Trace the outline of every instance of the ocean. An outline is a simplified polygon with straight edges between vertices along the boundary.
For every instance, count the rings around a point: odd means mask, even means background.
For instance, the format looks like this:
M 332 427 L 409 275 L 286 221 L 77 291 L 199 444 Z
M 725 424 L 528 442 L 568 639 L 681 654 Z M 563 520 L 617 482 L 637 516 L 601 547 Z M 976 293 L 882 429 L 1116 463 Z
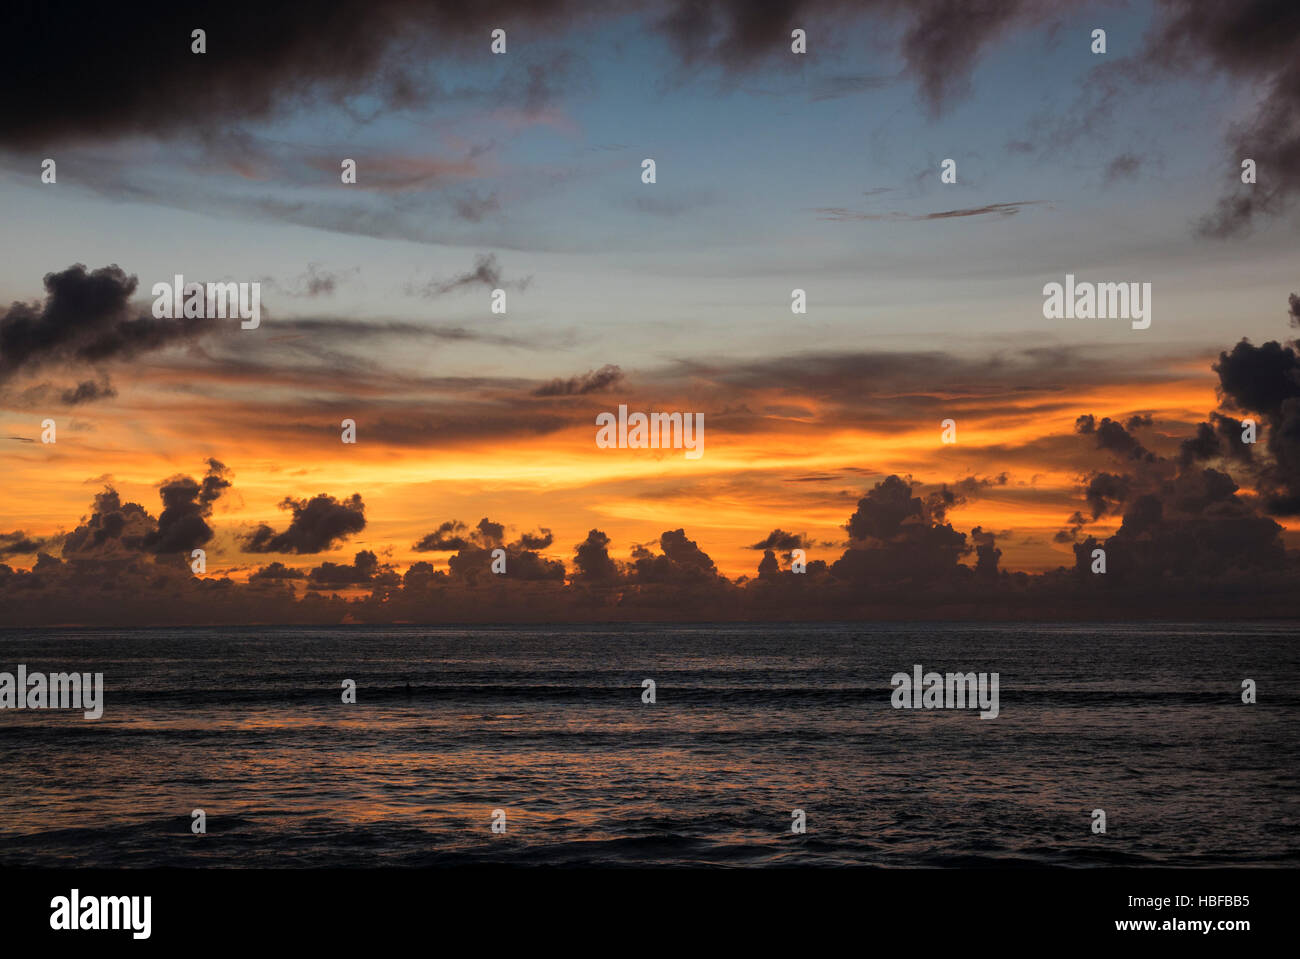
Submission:
M 80 710 L 0 710 L 0 866 L 417 867 L 490 863 L 574 866 L 1294 866 L 1300 863 L 1296 771 L 1300 763 L 1300 624 L 889 624 L 502 627 L 498 628 L 380 627 L 0 630 L 0 670 L 103 672 L 103 717 L 87 721 Z M 890 678 L 919 664 L 927 671 L 999 673 L 999 716 L 982 720 L 975 709 L 895 709 Z M 1257 703 L 1241 702 L 1244 679 L 1257 683 Z M 206 834 L 190 831 L 195 809 L 204 810 Z M 342 703 L 344 680 L 356 683 L 356 703 Z M 655 682 L 655 703 L 642 702 L 645 679 Z M 1105 811 L 1106 833 L 1092 830 L 1097 809 Z M 807 832 L 791 831 L 801 809 Z

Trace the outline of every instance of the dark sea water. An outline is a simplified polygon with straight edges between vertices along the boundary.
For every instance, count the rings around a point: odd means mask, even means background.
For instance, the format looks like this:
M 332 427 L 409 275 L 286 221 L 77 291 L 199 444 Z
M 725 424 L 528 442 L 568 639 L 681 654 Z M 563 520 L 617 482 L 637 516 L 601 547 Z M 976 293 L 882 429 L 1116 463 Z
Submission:
M 104 672 L 105 712 L 96 722 L 74 711 L 0 711 L 0 866 L 430 866 L 468 863 L 962 866 L 1033 865 L 1299 865 L 1297 782 L 1300 753 L 1300 624 L 1046 625 L 889 624 L 507 628 L 374 627 L 28 631 L 0 630 L 0 670 Z M 891 709 L 889 677 L 918 663 L 931 670 L 1000 673 L 1000 717 L 981 721 L 976 711 Z M 1258 704 L 1241 704 L 1242 679 L 1258 682 Z M 806 810 L 808 834 L 790 833 L 793 809 Z M 190 812 L 206 811 L 208 834 L 192 835 Z M 340 702 L 343 679 L 357 681 L 357 705 Z M 492 810 L 506 810 L 506 834 L 490 832 Z M 1107 834 L 1090 831 L 1094 808 L 1106 810 Z M 645 677 L 657 681 L 657 703 L 640 701 Z

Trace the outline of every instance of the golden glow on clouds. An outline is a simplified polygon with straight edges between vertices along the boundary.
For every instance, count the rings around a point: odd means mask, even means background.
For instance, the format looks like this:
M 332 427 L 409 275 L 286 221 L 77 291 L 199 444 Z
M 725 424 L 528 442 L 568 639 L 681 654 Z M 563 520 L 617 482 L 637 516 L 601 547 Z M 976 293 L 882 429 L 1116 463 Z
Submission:
M 550 527 L 556 542 L 545 553 L 572 566 L 573 548 L 594 526 L 610 535 L 614 558 L 626 559 L 633 543 L 655 542 L 663 530 L 683 527 L 728 575 L 753 574 L 762 554 L 746 548 L 777 528 L 807 535 L 817 543 L 809 557 L 833 560 L 842 551 L 843 527 L 863 491 L 892 472 L 929 485 L 1008 474 L 1004 485 L 987 486 L 953 509 L 948 518 L 962 532 L 980 526 L 997 534 L 1005 568 L 1035 571 L 1073 562 L 1068 547 L 1051 541 L 1082 502 L 1079 489 L 1085 463 L 1102 468 L 1089 438 L 1074 435 L 1075 418 L 1085 412 L 1124 420 L 1136 410 L 1153 414 L 1157 426 L 1142 437 L 1167 456 L 1216 403 L 1212 378 L 1202 366 L 1188 367 L 1186 379 L 1149 386 L 1112 384 L 1074 392 L 1038 390 L 992 398 L 958 396 L 926 408 L 951 411 L 917 420 L 827 426 L 831 411 L 816 399 L 760 390 L 746 398 L 750 410 L 770 404 L 785 414 L 748 419 L 742 430 L 727 430 L 727 415 L 707 416 L 703 459 L 687 460 L 681 450 L 601 450 L 594 446 L 595 424 L 502 439 L 491 432 L 447 441 L 431 430 L 427 444 L 386 445 L 372 437 L 364 400 L 358 400 L 359 444 L 343 446 L 333 414 L 314 413 L 319 430 L 289 432 L 283 424 L 307 421 L 304 401 L 246 384 L 238 404 L 218 403 L 184 389 L 184 377 L 152 370 L 148 384 L 124 385 L 117 401 L 60 414 L 57 446 L 4 440 L 0 533 L 20 528 L 35 537 L 73 529 L 108 475 L 122 497 L 159 514 L 158 482 L 179 472 L 199 478 L 210 455 L 232 469 L 234 487 L 218 503 L 211 522 L 218 534 L 209 547 L 211 572 L 239 568 L 238 578 L 274 559 L 299 567 L 350 560 L 356 550 L 368 547 L 402 569 L 421 558 L 444 568 L 448 553 L 416 554 L 411 544 L 450 518 L 472 526 L 485 515 L 518 533 Z M 367 527 L 332 554 L 307 556 L 245 555 L 236 548 L 236 536 L 264 522 L 279 530 L 289 521 L 280 501 L 323 493 L 344 497 L 360 492 L 366 505 Z M 40 413 L 0 415 L 0 435 L 39 438 Z M 940 421 L 947 414 L 957 420 L 958 444 L 940 444 Z M 617 406 L 609 396 L 584 397 L 594 411 Z M 1088 529 L 1102 534 L 1114 528 L 1114 518 Z M 1161 447 L 1161 422 L 1173 424 Z M 19 557 L 9 563 L 28 567 L 34 558 Z

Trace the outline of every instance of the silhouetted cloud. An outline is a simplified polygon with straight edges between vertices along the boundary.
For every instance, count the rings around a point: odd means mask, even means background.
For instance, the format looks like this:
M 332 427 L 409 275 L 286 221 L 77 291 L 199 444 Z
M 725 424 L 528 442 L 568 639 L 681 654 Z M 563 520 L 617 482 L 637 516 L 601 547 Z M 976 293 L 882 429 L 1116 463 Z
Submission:
M 1098 448 L 1113 451 L 1131 459 L 1153 461 L 1155 456 L 1144 447 L 1122 424 L 1107 417 L 1103 417 L 1099 424 L 1091 414 L 1080 415 L 1076 422 L 1076 431 L 1084 435 L 1091 435 L 1096 437 Z
M 809 544 L 806 534 L 786 532 L 778 528 L 773 530 L 763 539 L 747 548 L 755 550 L 791 550 L 797 548 L 808 548 Z
M 61 272 L 45 274 L 44 285 L 47 293 L 43 306 L 17 302 L 0 314 L 0 385 L 18 373 L 50 364 L 93 364 L 116 359 L 128 359 L 182 341 L 194 339 L 211 328 L 206 322 L 192 319 L 155 319 L 152 315 L 134 313 L 129 305 L 139 282 L 115 264 L 88 272 L 83 264 L 76 264 Z M 65 403 L 78 403 L 113 394 L 105 378 L 98 383 L 87 382 L 65 395 Z
M 123 503 L 115 489 L 108 487 L 94 497 L 90 515 L 83 518 L 82 523 L 64 538 L 61 551 L 64 557 L 84 556 L 139 551 L 146 536 L 156 533 L 157 522 L 141 505 L 131 502 Z
M 1102 471 L 1092 475 L 1084 492 L 1084 497 L 1091 511 L 1092 520 L 1095 520 L 1115 510 L 1125 502 L 1129 495 L 1130 477 Z
M 310 499 L 296 500 L 290 497 L 282 501 L 281 508 L 292 510 L 292 518 L 288 528 L 278 533 L 268 525 L 262 524 L 243 540 L 244 551 L 256 553 L 290 553 L 307 554 L 324 552 L 365 527 L 364 506 L 361 495 L 354 493 L 349 499 L 338 500 L 328 494 L 320 494 Z
M 474 549 L 490 549 L 503 546 L 505 537 L 505 525 L 483 517 L 471 531 L 464 523 L 457 520 L 450 520 L 443 523 L 432 533 L 426 535 L 413 546 L 416 551 L 427 552 L 450 552 Z M 539 549 L 551 545 L 549 530 L 543 530 L 537 535 L 526 535 L 517 543 L 511 545 L 511 549 Z
M 455 520 L 442 523 L 435 532 L 428 534 L 412 546 L 413 549 L 420 552 L 437 551 L 451 552 L 467 548 L 470 544 L 470 540 L 465 536 L 460 534 L 467 532 L 465 524 Z
M 20 529 L 9 533 L 0 533 L 0 556 L 34 554 L 45 547 L 49 543 L 47 539 L 30 537 Z
M 617 567 L 608 554 L 609 537 L 600 530 L 592 529 L 585 540 L 575 547 L 575 581 L 596 585 L 610 583 L 617 580 L 619 575 Z
M 553 396 L 585 395 L 591 393 L 608 391 L 623 382 L 624 374 L 618 365 L 607 364 L 595 371 L 589 371 L 585 374 L 567 379 L 555 379 L 533 390 L 533 395 L 542 397 Z
M 914 495 L 910 484 L 897 476 L 890 476 L 874 486 L 858 503 L 857 509 L 846 525 L 850 540 L 850 547 L 831 567 L 832 574 L 846 582 L 879 585 L 901 581 L 926 581 L 931 584 L 940 583 L 958 573 L 960 558 L 970 551 L 965 536 L 943 520 L 944 498 L 928 501 Z
M 297 5 L 277 7 L 248 0 L 200 0 L 181 9 L 160 0 L 142 0 L 127 19 L 106 8 L 53 0 L 25 18 L 22 43 L 15 46 L 0 75 L 0 113 L 9 118 L 0 133 L 4 143 L 22 146 L 133 135 L 189 132 L 219 138 L 227 125 L 274 118 L 285 108 L 309 99 L 344 105 L 366 95 L 386 109 L 399 109 L 450 96 L 426 70 L 429 55 L 464 56 L 471 37 L 475 53 L 485 48 L 490 29 L 503 24 L 531 35 L 570 28 L 582 5 L 576 3 L 509 0 L 484 6 L 451 0 L 323 0 L 306 11 Z M 555 68 L 549 60 L 513 77 L 502 98 L 524 111 L 535 111 L 551 97 L 550 74 Z M 207 53 L 191 53 L 191 32 L 198 26 L 207 32 Z M 61 63 L 79 63 L 96 82 L 79 82 Z M 167 83 L 152 82 L 137 67 L 144 62 Z
M 525 551 L 535 551 L 545 549 L 551 546 L 554 541 L 554 537 L 550 529 L 542 528 L 535 533 L 526 533 L 521 535 L 520 539 L 511 545 L 511 549 Z
M 1257 414 L 1263 419 L 1267 458 L 1254 457 L 1256 486 L 1263 497 L 1268 511 L 1278 515 L 1300 515 L 1300 357 L 1293 346 L 1284 346 L 1273 340 L 1257 347 L 1243 339 L 1231 351 L 1222 353 L 1214 367 L 1219 376 L 1223 402 L 1227 409 Z M 1240 442 L 1240 421 L 1222 421 L 1216 436 L 1230 444 Z M 1194 451 L 1199 455 L 1206 450 L 1205 436 L 1198 432 L 1202 447 Z
M 299 569 L 289 567 L 278 561 L 275 561 L 249 575 L 249 584 L 266 583 L 279 583 L 290 580 L 301 580 L 306 578 L 306 573 Z
M 342 564 L 326 561 L 311 570 L 308 575 L 309 586 L 313 588 L 332 588 L 354 586 L 376 583 L 382 579 L 393 585 L 399 583 L 399 578 L 391 566 L 381 565 L 376 554 L 368 550 L 357 551 L 352 564 Z
M 206 521 L 211 514 L 213 504 L 231 484 L 226 477 L 230 473 L 225 465 L 214 459 L 208 459 L 209 470 L 200 483 L 187 476 L 178 475 L 164 482 L 159 488 L 164 508 L 158 519 L 157 529 L 144 537 L 142 547 L 157 553 L 188 552 L 207 543 L 214 533 Z
M 671 583 L 689 585 L 716 579 L 718 575 L 714 562 L 699 547 L 696 543 L 688 538 L 683 529 L 663 532 L 658 543 L 663 554 L 656 554 L 644 547 L 637 548 L 633 553 L 633 562 L 630 574 L 632 582 L 666 584 Z
M 162 555 L 175 554 L 188 564 L 190 551 L 207 543 L 214 534 L 207 521 L 211 515 L 213 505 L 231 485 L 227 466 L 210 457 L 207 461 L 208 470 L 200 481 L 179 473 L 159 484 L 159 494 L 164 508 L 157 520 L 137 503 L 122 503 L 118 492 L 109 486 L 94 498 L 91 515 L 63 539 L 62 550 L 64 557 L 86 557 L 138 552 Z
M 1173 71 L 1185 71 L 1188 64 L 1206 64 L 1250 86 L 1261 94 L 1245 119 L 1234 127 L 1230 154 L 1234 186 L 1221 197 L 1214 212 L 1201 220 L 1202 233 L 1226 238 L 1247 231 L 1258 217 L 1274 215 L 1290 208 L 1300 190 L 1300 56 L 1300 5 L 1274 0 L 1246 0 L 1224 4 L 1194 0 L 1165 0 L 1152 36 L 1142 54 L 1142 61 Z M 1240 162 L 1249 157 L 1258 165 L 1258 182 L 1252 185 L 1239 183 Z

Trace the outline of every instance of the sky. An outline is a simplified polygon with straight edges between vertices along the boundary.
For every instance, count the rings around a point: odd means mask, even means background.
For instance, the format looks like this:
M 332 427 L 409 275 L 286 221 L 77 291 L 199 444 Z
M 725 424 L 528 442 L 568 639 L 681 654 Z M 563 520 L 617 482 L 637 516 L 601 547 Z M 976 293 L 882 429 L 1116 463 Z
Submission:
M 835 2 L 420 3 L 380 0 L 263 8 L 257 4 L 144 5 L 132 15 L 54 3 L 13 14 L 19 43 L 0 94 L 0 197 L 7 251 L 1 262 L 0 372 L 0 557 L 15 584 L 48 557 L 47 578 L 93 545 L 171 569 L 192 545 L 207 551 L 206 577 L 242 585 L 276 563 L 297 597 L 309 584 L 357 598 L 422 562 L 455 579 L 455 530 L 549 564 L 571 585 L 596 530 L 626 585 L 644 554 L 669 557 L 679 529 L 721 579 L 754 578 L 768 543 L 788 569 L 792 542 L 826 565 L 882 544 L 856 535 L 852 518 L 905 480 L 925 523 L 965 537 L 951 562 L 976 571 L 976 544 L 993 536 L 1000 571 L 1045 574 L 1078 564 L 1078 544 L 1121 535 L 1143 493 L 1163 497 L 1194 468 L 1232 477 L 1231 510 L 1276 524 L 1263 538 L 1295 547 L 1287 347 L 1296 308 L 1300 161 L 1300 14 L 1288 3 Z M 261 324 L 152 317 L 152 286 L 180 274 L 188 281 L 260 282 Z M 703 413 L 705 454 L 597 447 L 595 417 L 619 408 Z M 1082 281 L 1150 283 L 1151 321 L 1045 318 L 1043 287 L 1070 274 Z M 1235 448 L 1217 415 L 1261 420 L 1257 450 Z M 1283 384 L 1263 396 L 1230 376 L 1259 366 Z M 1202 422 L 1227 445 L 1188 456 Z M 340 442 L 342 420 L 355 420 L 357 443 Z M 1241 182 L 1244 158 L 1256 160 L 1258 182 Z M 791 312 L 794 289 L 806 291 L 807 313 Z M 341 182 L 343 160 L 356 161 L 356 183 Z M 806 53 L 792 52 L 793 29 L 806 31 Z M 1251 351 L 1223 362 L 1244 337 Z

